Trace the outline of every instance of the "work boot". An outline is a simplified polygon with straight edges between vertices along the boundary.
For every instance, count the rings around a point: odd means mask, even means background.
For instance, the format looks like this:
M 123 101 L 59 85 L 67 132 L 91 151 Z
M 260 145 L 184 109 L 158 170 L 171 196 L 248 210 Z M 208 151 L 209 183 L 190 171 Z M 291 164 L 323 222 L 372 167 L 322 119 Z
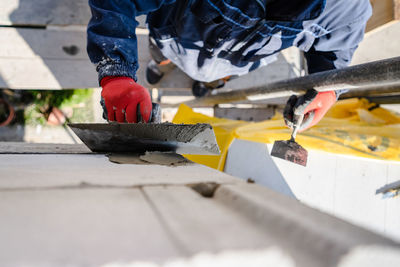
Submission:
M 148 48 L 152 59 L 148 64 L 146 70 L 146 78 L 148 83 L 151 84 L 155 84 L 159 82 L 165 74 L 171 71 L 175 66 L 170 60 L 163 56 L 162 52 L 161 51 L 157 45 L 156 41 L 153 37 L 149 36 Z
M 210 82 L 206 83 L 208 82 L 194 81 L 194 82 L 192 86 L 192 94 L 196 97 L 202 97 L 206 95 L 207 95 L 207 93 L 215 89 L 223 88 L 225 85 L 225 83 L 231 79 L 231 76 L 227 76 L 227 77 Z
M 146 70 L 146 78 L 148 83 L 153 85 L 157 83 L 161 80 L 165 73 L 167 73 L 173 69 L 174 65 L 169 59 L 162 61 L 158 63 L 157 64 L 155 60 L 151 60 L 148 64 Z
M 195 80 L 192 86 L 192 93 L 196 98 L 204 96 L 212 89 L 208 88 L 204 82 L 196 81 Z

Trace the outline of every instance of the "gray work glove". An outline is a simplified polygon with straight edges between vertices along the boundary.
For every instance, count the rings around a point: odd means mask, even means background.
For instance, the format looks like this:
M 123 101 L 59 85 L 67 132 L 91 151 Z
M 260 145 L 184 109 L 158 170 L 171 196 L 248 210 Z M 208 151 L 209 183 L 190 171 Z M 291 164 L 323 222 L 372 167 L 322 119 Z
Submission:
M 294 115 L 301 116 L 299 115 L 304 115 L 303 120 L 299 128 L 299 131 L 303 131 L 313 126 L 319 122 L 336 101 L 336 95 L 335 91 L 318 92 L 314 89 L 309 89 L 304 95 L 300 96 L 292 95 L 287 102 L 283 113 L 286 125 L 292 129 L 295 122 L 294 121 Z

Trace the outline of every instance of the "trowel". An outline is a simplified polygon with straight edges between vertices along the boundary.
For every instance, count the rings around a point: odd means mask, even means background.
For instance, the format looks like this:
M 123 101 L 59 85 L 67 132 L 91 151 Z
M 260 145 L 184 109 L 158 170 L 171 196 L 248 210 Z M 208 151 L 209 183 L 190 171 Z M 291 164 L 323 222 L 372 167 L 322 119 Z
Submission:
M 301 146 L 295 141 L 296 136 L 304 117 L 304 115 L 295 115 L 293 128 L 290 140 L 285 140 L 275 141 L 272 150 L 271 155 L 303 166 L 307 166 L 308 151 Z
M 127 153 L 142 153 L 155 151 L 166 152 L 174 152 L 178 154 L 218 155 L 220 152 L 213 129 L 209 124 L 182 124 L 160 123 L 161 112 L 158 104 L 153 104 L 152 118 L 150 123 L 118 123 L 114 122 L 108 123 L 73 123 L 68 125 L 90 150 L 94 152 L 106 153 L 110 152 Z M 139 117 L 137 121 L 142 121 Z

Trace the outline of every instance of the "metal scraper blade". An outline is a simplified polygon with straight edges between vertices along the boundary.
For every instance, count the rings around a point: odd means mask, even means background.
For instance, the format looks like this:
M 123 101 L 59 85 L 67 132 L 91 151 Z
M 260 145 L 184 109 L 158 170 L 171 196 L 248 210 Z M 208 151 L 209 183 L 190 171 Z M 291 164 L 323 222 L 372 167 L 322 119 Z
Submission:
M 289 140 L 283 140 L 279 141 L 275 141 L 270 155 L 304 166 L 308 165 L 307 164 L 308 153 L 306 149 L 305 149 L 297 143 Z
M 211 155 L 218 155 L 220 152 L 212 127 L 208 124 L 185 124 L 159 123 L 77 123 L 68 125 L 90 150 L 94 152 L 104 152 L 143 153 L 147 151 L 171 151 L 180 154 Z

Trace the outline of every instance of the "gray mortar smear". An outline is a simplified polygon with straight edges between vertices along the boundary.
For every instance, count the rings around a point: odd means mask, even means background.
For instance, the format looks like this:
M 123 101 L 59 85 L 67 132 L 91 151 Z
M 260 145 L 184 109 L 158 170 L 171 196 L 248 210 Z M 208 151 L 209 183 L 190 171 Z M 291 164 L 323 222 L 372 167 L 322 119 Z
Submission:
M 172 152 L 146 152 L 145 155 L 140 156 L 140 159 L 147 162 L 156 164 L 160 165 L 173 166 L 180 166 L 185 165 L 193 163 L 180 155 Z
M 184 166 L 193 163 L 180 155 L 172 152 L 147 152 L 143 155 L 133 154 L 112 154 L 108 155 L 109 161 L 114 163 L 121 164 L 139 164 L 139 165 L 143 164 L 147 165 L 154 164 L 168 166 Z
M 183 124 L 161 123 L 138 123 L 134 124 L 124 123 L 91 123 L 89 124 L 68 124 L 72 129 L 85 144 L 94 152 L 135 153 L 143 153 L 147 151 L 152 151 L 175 152 L 181 154 L 216 155 L 220 153 L 212 127 L 208 124 Z

